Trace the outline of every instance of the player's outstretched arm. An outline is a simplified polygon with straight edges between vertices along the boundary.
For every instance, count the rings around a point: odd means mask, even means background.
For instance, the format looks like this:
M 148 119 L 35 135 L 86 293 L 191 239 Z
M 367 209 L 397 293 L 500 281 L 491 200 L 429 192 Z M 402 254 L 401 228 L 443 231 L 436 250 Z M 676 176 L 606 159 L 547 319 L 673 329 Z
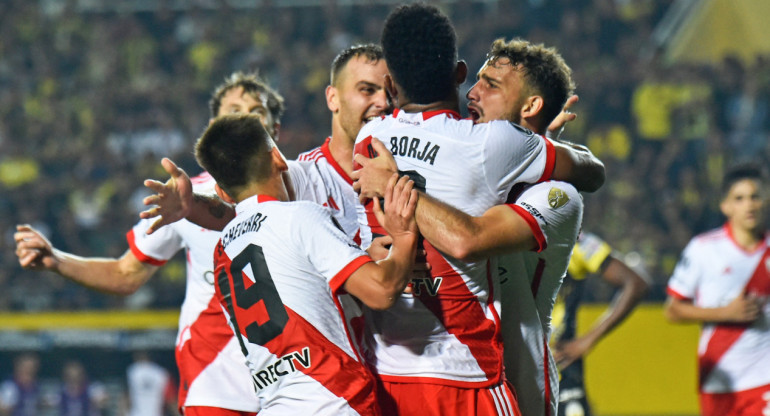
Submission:
M 547 128 L 546 137 L 558 140 L 566 125 L 578 117 L 575 113 L 570 111 L 570 109 L 574 104 L 578 102 L 579 98 L 577 95 L 573 95 L 568 98 L 562 110 L 551 123 Z
M 595 192 L 604 184 L 606 177 L 604 164 L 586 147 L 581 145 L 559 140 L 552 140 L 555 152 L 555 164 L 552 179 L 563 181 L 570 183 L 579 191 L 586 192 Z
M 385 204 L 384 211 L 375 198 L 375 214 L 378 220 L 388 232 L 392 239 L 392 244 L 388 257 L 375 263 L 366 263 L 353 273 L 347 280 L 345 284 L 345 290 L 355 296 L 370 308 L 378 310 L 386 309 L 393 305 L 396 299 L 404 290 L 411 276 L 417 247 L 418 231 L 414 216 L 418 197 L 412 181 L 406 176 L 399 179 L 397 174 L 391 177 L 385 189 Z
M 702 323 L 715 322 L 738 323 L 751 323 L 759 317 L 761 312 L 762 304 L 761 300 L 754 296 L 742 293 L 725 306 L 713 308 L 707 308 L 696 306 L 689 300 L 685 300 L 670 296 L 668 298 L 664 308 L 664 314 L 669 321 L 676 323 L 684 323 L 691 322 Z
M 602 186 L 605 180 L 604 164 L 591 153 L 587 147 L 564 141 L 559 139 L 561 134 L 568 123 L 576 119 L 577 115 L 569 110 L 580 98 L 576 95 L 571 95 L 565 104 L 562 110 L 547 128 L 546 136 L 552 140 L 556 153 L 556 163 L 552 177 L 557 180 L 562 180 L 573 184 L 579 191 L 594 192 Z
M 609 283 L 620 288 L 607 310 L 594 324 L 591 329 L 581 336 L 567 342 L 561 343 L 554 348 L 553 355 L 560 369 L 565 368 L 586 354 L 602 339 L 627 317 L 636 306 L 647 291 L 649 284 L 647 280 L 619 259 L 611 255 L 607 259 L 601 276 Z
M 114 258 L 80 257 L 54 248 L 49 241 L 37 230 L 28 225 L 18 225 L 14 237 L 16 244 L 16 254 L 22 267 L 31 270 L 45 270 L 55 272 L 79 284 L 92 289 L 111 294 L 126 295 L 133 293 L 151 277 L 158 267 L 143 263 L 136 258 L 129 249 L 119 260 Z
M 188 175 L 172 161 L 167 158 L 163 158 L 161 164 L 170 177 L 165 183 L 151 179 L 145 180 L 144 185 L 156 193 L 142 200 L 145 205 L 155 205 L 140 213 L 140 218 L 147 219 L 159 217 L 147 230 L 148 235 L 162 227 L 180 220 L 184 218 L 204 228 L 215 230 L 222 230 L 235 215 L 234 207 L 215 196 L 207 196 L 193 193 L 192 183 Z

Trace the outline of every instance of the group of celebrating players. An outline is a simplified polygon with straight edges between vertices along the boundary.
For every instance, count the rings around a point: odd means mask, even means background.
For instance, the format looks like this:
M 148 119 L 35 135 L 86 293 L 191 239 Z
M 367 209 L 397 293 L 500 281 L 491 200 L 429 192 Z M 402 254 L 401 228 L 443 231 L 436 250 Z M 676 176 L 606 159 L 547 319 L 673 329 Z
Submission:
M 419 3 L 396 7 L 385 21 L 379 45 L 355 45 L 341 52 L 334 60 L 325 99 L 332 114 L 332 133 L 321 146 L 287 161 L 278 148 L 283 98 L 256 76 L 236 72 L 213 92 L 210 122 L 195 146 L 195 157 L 205 173 L 191 179 L 169 159 L 161 161 L 171 179 L 144 183 L 156 193 L 144 200 L 150 207 L 127 235 L 129 249 L 118 259 L 86 258 L 59 251 L 31 226 L 19 226 L 16 235 L 18 259 L 24 268 L 52 270 L 80 284 L 109 293 L 131 294 L 180 249 L 187 250 L 187 289 L 181 311 L 176 350 L 180 378 L 179 405 L 184 415 L 312 414 L 317 415 L 556 415 L 559 409 L 559 374 L 549 343 L 552 310 L 580 230 L 584 203 L 578 191 L 593 192 L 605 182 L 604 166 L 587 148 L 558 139 L 560 128 L 574 116 L 563 110 L 574 102 L 571 70 L 555 50 L 519 39 L 494 41 L 472 88 L 467 92 L 469 118 L 460 116 L 459 89 L 469 69 L 457 57 L 456 36 L 450 20 L 435 7 Z

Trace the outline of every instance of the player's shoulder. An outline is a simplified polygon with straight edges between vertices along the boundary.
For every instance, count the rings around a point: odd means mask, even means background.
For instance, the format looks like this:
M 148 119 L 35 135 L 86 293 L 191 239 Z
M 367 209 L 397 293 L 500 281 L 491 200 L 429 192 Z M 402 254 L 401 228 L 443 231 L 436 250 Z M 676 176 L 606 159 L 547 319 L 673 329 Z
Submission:
M 314 161 L 323 156 L 320 146 L 313 149 L 301 153 L 297 156 L 296 161 L 301 162 Z
M 568 205 L 583 205 L 582 197 L 575 187 L 570 183 L 559 181 L 545 181 L 527 187 L 518 197 L 517 201 L 533 203 L 537 203 L 537 205 L 548 207 L 555 210 L 559 209 Z
M 474 124 L 473 129 L 480 134 L 482 133 L 493 136 L 504 135 L 508 136 L 531 137 L 539 136 L 532 131 L 524 127 L 512 122 L 504 120 L 493 120 L 487 122 Z
M 715 228 L 699 234 L 692 238 L 690 245 L 694 246 L 709 245 L 717 243 L 725 240 L 730 238 L 729 233 L 725 225 L 724 227 Z

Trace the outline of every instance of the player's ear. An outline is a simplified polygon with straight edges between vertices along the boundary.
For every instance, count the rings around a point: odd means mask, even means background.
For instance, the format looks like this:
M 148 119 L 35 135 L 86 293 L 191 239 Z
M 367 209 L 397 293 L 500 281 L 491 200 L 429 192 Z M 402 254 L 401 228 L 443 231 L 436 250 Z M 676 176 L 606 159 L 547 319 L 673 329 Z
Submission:
M 274 165 L 282 172 L 288 170 L 288 166 L 286 160 L 280 151 L 277 146 L 274 146 L 271 151 L 272 160 Z
M 279 140 L 279 134 L 281 125 L 280 122 L 275 122 L 273 125 L 273 138 L 274 142 L 280 141 Z
M 467 77 L 468 72 L 468 68 L 466 62 L 461 60 L 457 62 L 455 70 L 455 81 L 457 86 L 458 86 L 464 83 Z
M 391 75 L 389 73 L 384 75 L 384 87 L 387 96 L 390 102 L 390 106 L 393 108 L 398 108 L 398 93 L 396 88 L 395 83 Z
M 215 190 L 220 199 L 230 204 L 234 204 L 237 202 L 232 198 L 231 198 L 229 194 L 227 194 L 216 182 L 215 186 Z
M 532 95 L 527 98 L 522 106 L 520 113 L 521 117 L 527 119 L 533 119 L 539 116 L 543 108 L 544 104 L 543 97 L 536 95 Z
M 339 103 L 338 92 L 335 86 L 329 85 L 325 91 L 327 106 L 332 113 L 336 113 L 340 108 Z

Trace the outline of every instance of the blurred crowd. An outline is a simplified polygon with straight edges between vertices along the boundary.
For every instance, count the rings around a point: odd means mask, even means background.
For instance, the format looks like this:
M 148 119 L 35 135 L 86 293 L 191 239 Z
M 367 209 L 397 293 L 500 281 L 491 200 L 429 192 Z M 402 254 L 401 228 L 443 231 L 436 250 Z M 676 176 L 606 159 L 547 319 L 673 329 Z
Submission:
M 230 1 L 144 2 L 9 0 L 0 2 L 0 191 L 0 310 L 174 307 L 180 305 L 184 282 L 183 258 L 171 263 L 138 292 L 127 299 L 93 293 L 58 276 L 22 271 L 14 254 L 13 234 L 16 224 L 29 223 L 43 231 L 57 248 L 83 255 L 120 256 L 127 247 L 125 235 L 143 208 L 144 178 L 167 178 L 158 161 L 168 155 L 192 175 L 200 172 L 192 155 L 192 145 L 207 122 L 210 91 L 234 70 L 256 70 L 285 97 L 287 109 L 280 133 L 281 148 L 289 158 L 322 143 L 330 131 L 330 116 L 323 97 L 331 61 L 338 51 L 352 43 L 378 41 L 382 22 L 393 4 L 371 0 L 364 5 L 339 5 L 337 1 L 318 1 L 319 5 L 288 6 L 278 1 L 253 3 L 251 8 Z M 721 174 L 731 163 L 749 158 L 770 161 L 770 56 L 748 63 L 730 56 L 712 66 L 666 62 L 650 42 L 651 35 L 672 2 L 660 0 L 536 0 L 509 2 L 460 0 L 442 5 L 457 27 L 461 56 L 475 73 L 493 39 L 519 37 L 557 47 L 573 70 L 580 100 L 573 110 L 580 116 L 566 128 L 563 138 L 588 145 L 606 164 L 608 182 L 595 194 L 586 195 L 584 228 L 605 238 L 632 265 L 644 270 L 654 282 L 648 300 L 662 300 L 666 281 L 684 245 L 695 234 L 722 224 L 717 207 Z M 463 87 L 463 94 L 472 84 L 472 78 Z

